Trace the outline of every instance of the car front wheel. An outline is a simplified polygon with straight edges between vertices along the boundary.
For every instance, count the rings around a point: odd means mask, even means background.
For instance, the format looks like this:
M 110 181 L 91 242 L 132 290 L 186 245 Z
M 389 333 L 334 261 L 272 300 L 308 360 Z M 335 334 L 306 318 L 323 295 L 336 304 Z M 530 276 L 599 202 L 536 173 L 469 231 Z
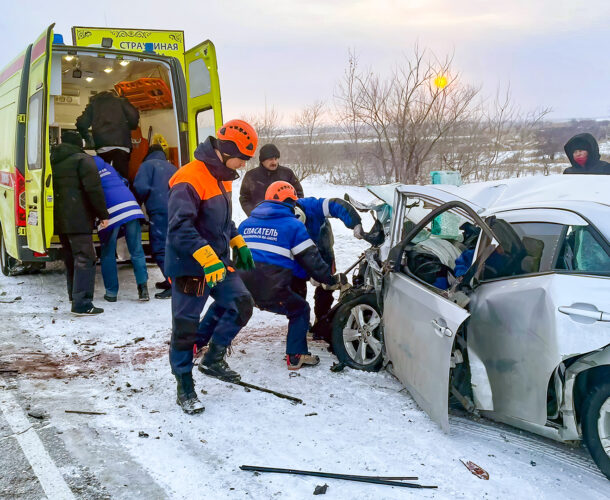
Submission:
M 592 390 L 583 403 L 581 419 L 583 434 L 583 439 L 590 452 L 593 459 L 603 474 L 610 479 L 610 381 L 597 386 Z
M 380 368 L 382 361 L 382 352 L 381 317 L 375 293 L 368 293 L 355 298 L 338 308 L 333 321 L 332 334 L 332 341 L 333 349 L 340 362 L 353 368 L 366 371 L 376 371 Z

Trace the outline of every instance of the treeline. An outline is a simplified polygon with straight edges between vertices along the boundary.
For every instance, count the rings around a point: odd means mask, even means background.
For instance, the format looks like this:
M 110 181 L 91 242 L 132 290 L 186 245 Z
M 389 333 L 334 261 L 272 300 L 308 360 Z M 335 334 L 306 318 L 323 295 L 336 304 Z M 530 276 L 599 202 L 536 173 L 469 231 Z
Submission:
M 512 102 L 510 88 L 498 90 L 492 99 L 483 98 L 480 88 L 464 82 L 453 67 L 451 57 L 440 59 L 430 52 L 416 46 L 411 55 L 398 63 L 389 75 L 382 75 L 367 68 L 361 68 L 355 53 L 350 53 L 343 78 L 337 84 L 332 101 L 316 101 L 291 118 L 289 126 L 282 126 L 285 118 L 272 107 L 257 115 L 246 117 L 258 130 L 261 144 L 273 141 L 282 151 L 282 164 L 292 167 L 301 178 L 316 174 L 326 174 L 330 182 L 363 185 L 398 181 L 406 183 L 429 183 L 431 170 L 458 170 L 465 181 L 480 181 L 541 173 L 560 173 L 568 164 L 563 152 L 563 144 L 575 133 L 590 132 L 602 143 L 610 136 L 610 121 L 580 120 L 558 123 L 544 121 L 551 109 L 545 108 L 523 111 Z

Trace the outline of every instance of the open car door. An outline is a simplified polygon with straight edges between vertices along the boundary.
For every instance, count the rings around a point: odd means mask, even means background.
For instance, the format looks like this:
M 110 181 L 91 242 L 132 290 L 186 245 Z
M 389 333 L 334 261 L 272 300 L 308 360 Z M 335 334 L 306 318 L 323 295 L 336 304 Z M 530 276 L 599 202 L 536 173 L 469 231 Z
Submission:
M 444 431 L 448 431 L 448 406 L 450 361 L 456 333 L 469 316 L 468 312 L 456 302 L 463 304 L 464 293 L 462 289 L 472 281 L 482 269 L 482 264 L 498 245 L 491 230 L 471 207 L 459 201 L 451 201 L 433 210 L 417 224 L 391 252 L 389 257 L 394 266 L 384 280 L 384 309 L 383 314 L 385 347 L 395 375 L 406 387 L 419 405 Z M 477 227 L 488 236 L 488 246 L 466 272 L 456 279 L 450 287 L 439 285 L 436 270 L 450 272 L 449 266 L 434 261 L 432 255 L 422 251 L 423 261 L 416 258 L 419 246 L 411 244 L 415 241 L 423 241 L 422 233 L 430 233 L 429 228 L 435 218 L 449 211 L 453 214 L 459 213 L 462 220 L 471 224 L 470 228 Z M 467 249 L 474 255 L 475 235 Z M 435 238 L 429 236 L 428 249 Z M 417 268 L 412 268 L 417 260 Z
M 218 72 L 215 48 L 212 42 L 208 40 L 185 52 L 185 68 L 187 88 L 188 139 L 190 155 L 192 160 L 197 145 L 211 135 L 215 134 L 222 124 L 222 117 L 220 91 Z
M 49 89 L 51 58 L 54 25 L 51 25 L 33 44 L 31 55 L 27 98 L 28 98 L 27 114 L 25 186 L 26 198 L 26 231 L 28 247 L 35 252 L 45 253 L 53 234 L 53 191 L 49 150 L 48 118 L 49 108 Z

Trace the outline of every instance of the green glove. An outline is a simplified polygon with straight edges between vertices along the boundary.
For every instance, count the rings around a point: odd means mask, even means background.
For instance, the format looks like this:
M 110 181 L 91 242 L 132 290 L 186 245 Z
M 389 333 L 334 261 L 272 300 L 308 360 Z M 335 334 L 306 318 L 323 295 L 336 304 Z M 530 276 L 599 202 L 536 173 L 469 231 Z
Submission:
M 233 259 L 237 268 L 242 269 L 247 271 L 251 270 L 255 268 L 255 264 L 250 250 L 247 246 L 242 236 L 238 235 L 230 241 L 230 244 L 233 248 Z

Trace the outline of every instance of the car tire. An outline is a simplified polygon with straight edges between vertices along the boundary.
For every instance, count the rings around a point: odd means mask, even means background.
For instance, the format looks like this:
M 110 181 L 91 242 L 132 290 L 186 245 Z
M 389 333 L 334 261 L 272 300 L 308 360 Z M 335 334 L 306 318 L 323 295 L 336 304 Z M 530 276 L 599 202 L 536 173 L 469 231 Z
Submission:
M 352 368 L 365 371 L 378 371 L 383 361 L 383 340 L 381 330 L 381 316 L 375 293 L 368 293 L 359 296 L 345 303 L 337 309 L 332 326 L 332 347 L 339 361 Z
M 583 433 L 583 439 L 594 461 L 605 476 L 610 479 L 610 381 L 597 386 L 589 393 L 582 406 L 581 421 Z M 607 441 L 605 450 L 601 439 Z
M 0 225 L 0 270 L 4 276 L 14 276 L 16 272 L 18 261 L 9 255 L 7 251 L 6 246 L 3 235 L 2 227 Z

